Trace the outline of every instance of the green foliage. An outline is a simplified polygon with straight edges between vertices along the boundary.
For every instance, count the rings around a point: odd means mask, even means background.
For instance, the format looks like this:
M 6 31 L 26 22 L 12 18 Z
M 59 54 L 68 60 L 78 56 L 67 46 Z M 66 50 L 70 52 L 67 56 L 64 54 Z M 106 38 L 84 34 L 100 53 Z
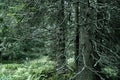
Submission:
M 118 71 L 119 71 L 117 67 L 112 67 L 108 66 L 102 69 L 102 71 L 103 73 L 110 77 L 117 77 L 118 75 Z
M 0 66 L 0 73 L 1 71 L 0 75 L 0 79 L 6 78 L 7 79 L 8 77 L 8 80 L 39 80 L 37 79 L 43 80 L 44 77 L 45 79 L 47 75 L 46 74 L 51 71 L 55 68 L 55 62 L 49 60 L 48 57 L 42 57 L 44 58 L 34 60 L 23 64 L 14 64 L 16 63 L 10 64 L 4 64 Z
M 72 75 L 73 77 L 73 73 L 72 72 L 68 72 L 64 74 L 55 74 L 57 73 L 53 71 L 55 71 L 56 62 L 49 60 L 49 57 L 48 56 L 44 56 L 39 59 L 32 60 L 30 61 L 26 61 L 22 64 L 13 63 L 9 64 L 1 64 L 0 69 L 0 73 L 1 71 L 0 75 L 0 79 L 13 80 L 64 80 L 69 79 Z
M 73 73 L 68 73 L 64 74 L 53 74 L 55 75 L 47 79 L 50 80 L 68 80 L 72 77 L 70 76 L 73 76 Z
M 74 58 L 69 58 L 68 60 L 67 58 L 68 67 L 73 70 L 75 69 L 75 63 Z
M 73 57 L 75 52 L 74 39 L 76 35 L 74 34 L 76 33 L 75 28 L 76 23 L 75 22 L 75 9 L 74 7 L 75 3 L 70 0 L 65 0 L 64 11 L 64 15 L 60 16 L 59 15 L 61 11 L 61 7 L 60 0 L 0 0 L 0 60 L 2 64 L 0 64 L 0 80 L 66 80 L 73 76 L 74 71 L 76 67 L 75 66 L 75 62 Z M 96 10 L 98 15 L 96 19 L 100 19 L 101 20 L 94 21 L 90 20 L 90 24 L 89 24 L 85 22 L 86 30 L 86 32 L 90 33 L 90 41 L 92 44 L 91 46 L 94 50 L 95 55 L 92 55 L 92 57 L 96 62 L 97 60 L 96 64 L 100 63 L 103 67 L 104 65 L 102 64 L 109 65 L 111 66 L 105 66 L 102 70 L 103 74 L 106 76 L 111 77 L 113 78 L 118 76 L 120 72 L 119 66 L 120 56 L 119 58 L 120 48 L 120 43 L 119 38 L 120 40 L 119 34 L 120 36 L 119 26 L 120 20 L 119 16 L 120 12 L 118 7 L 120 7 L 118 4 L 119 4 L 119 0 L 111 0 L 112 2 L 113 3 L 108 3 L 110 0 L 105 0 L 104 4 L 101 0 L 100 4 L 99 3 L 100 0 L 98 0 L 98 4 Z M 62 35 L 58 36 L 60 33 L 58 28 L 64 26 L 61 26 L 64 22 L 65 21 L 66 25 L 64 27 L 66 27 L 65 32 L 65 51 L 66 53 L 65 57 L 67 57 L 67 67 L 71 72 L 67 71 L 69 72 L 62 74 L 58 74 L 56 73 L 56 69 L 57 60 L 58 56 L 55 55 L 59 52 L 58 48 L 61 46 L 55 46 L 60 43 L 57 41 L 61 41 L 58 38 L 62 37 Z M 63 17 L 63 16 L 66 18 L 58 23 L 59 19 Z M 93 30 L 92 28 L 91 31 L 89 25 L 93 25 Z M 48 56 L 52 56 L 51 59 L 56 61 L 51 61 Z M 88 21 L 89 23 L 89 20 L 85 19 L 83 19 L 83 21 Z M 92 24 L 92 22 L 97 22 L 97 24 Z M 84 26 L 80 21 L 80 25 Z M 15 63 L 11 63 L 11 61 L 15 61 Z M 87 10 L 85 10 L 86 16 L 87 12 Z M 48 55 L 46 56 L 42 57 L 44 56 L 42 55 Z M 18 60 L 20 64 L 17 63 Z M 90 5 L 91 7 L 92 9 L 92 5 Z M 20 63 L 23 62 L 24 60 L 24 63 Z M 96 13 L 93 14 L 96 15 Z M 82 57 L 81 60 L 82 62 Z M 112 67 L 115 66 L 117 67 Z

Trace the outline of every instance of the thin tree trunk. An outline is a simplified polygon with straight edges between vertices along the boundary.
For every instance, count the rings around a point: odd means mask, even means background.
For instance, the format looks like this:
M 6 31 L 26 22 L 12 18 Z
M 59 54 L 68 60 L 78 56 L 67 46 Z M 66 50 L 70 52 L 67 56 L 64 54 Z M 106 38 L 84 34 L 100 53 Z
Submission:
M 79 5 L 79 2 L 77 2 L 75 6 L 75 10 L 76 16 L 75 14 L 76 27 L 76 32 L 75 36 L 76 34 L 75 41 L 75 60 L 76 66 L 75 64 L 76 68 L 76 70 L 77 72 L 79 67 L 77 66 L 79 66 L 78 62 L 79 62 L 78 58 L 79 54 L 79 42 L 80 44 L 79 39 L 79 32 L 80 34 L 79 27 L 80 29 L 79 22 L 79 7 L 78 9 Z
M 60 5 L 61 7 L 58 14 L 58 51 L 57 49 L 58 53 L 57 57 L 58 61 L 58 67 L 62 72 L 63 70 L 66 62 L 65 51 L 65 20 L 64 7 L 64 0 L 61 0 Z

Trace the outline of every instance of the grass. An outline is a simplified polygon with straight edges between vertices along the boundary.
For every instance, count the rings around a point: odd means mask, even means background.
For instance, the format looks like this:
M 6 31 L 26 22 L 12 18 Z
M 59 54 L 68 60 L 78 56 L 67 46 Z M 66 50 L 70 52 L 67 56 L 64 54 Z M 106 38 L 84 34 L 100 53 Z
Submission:
M 70 73 L 59 75 L 55 73 L 50 74 L 52 73 L 49 72 L 55 71 L 56 62 L 55 61 L 51 61 L 48 56 L 45 56 L 41 57 L 39 59 L 29 60 L 29 59 L 20 64 L 21 63 L 14 63 L 0 64 L 0 80 L 67 80 L 63 78 L 66 78 L 67 76 L 67 78 L 71 76 L 72 75 L 71 73 L 69 74 Z M 68 64 L 72 65 L 71 62 L 72 64 L 72 59 L 69 59 L 68 62 Z
M 20 64 L 15 63 L 5 64 L 1 64 L 0 67 L 0 80 L 43 80 L 44 76 L 45 78 L 46 76 L 45 74 L 50 71 L 54 69 L 56 64 L 55 63 L 54 61 L 50 61 L 48 57 L 46 56 L 39 59 L 37 59 L 30 61 L 25 61 L 24 63 Z
M 74 71 L 75 67 L 74 58 L 71 58 L 67 59 L 68 67 L 70 71 L 66 73 L 62 74 L 56 74 L 55 68 L 57 64 L 55 61 L 51 61 L 48 56 L 41 56 L 40 58 L 36 59 L 29 60 L 29 59 L 26 60 L 22 63 L 15 62 L 11 63 L 13 62 L 8 63 L 0 64 L 0 80 L 68 80 L 74 75 Z M 118 69 L 115 67 L 111 67 L 107 66 L 104 68 L 102 68 L 102 71 L 106 76 L 113 77 L 113 78 L 117 76 L 118 72 Z

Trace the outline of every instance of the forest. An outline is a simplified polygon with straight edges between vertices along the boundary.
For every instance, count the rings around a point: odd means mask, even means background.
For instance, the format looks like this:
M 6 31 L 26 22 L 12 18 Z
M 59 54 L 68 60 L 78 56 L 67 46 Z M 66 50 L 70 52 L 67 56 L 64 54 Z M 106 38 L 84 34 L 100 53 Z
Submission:
M 120 0 L 0 0 L 0 80 L 120 80 Z

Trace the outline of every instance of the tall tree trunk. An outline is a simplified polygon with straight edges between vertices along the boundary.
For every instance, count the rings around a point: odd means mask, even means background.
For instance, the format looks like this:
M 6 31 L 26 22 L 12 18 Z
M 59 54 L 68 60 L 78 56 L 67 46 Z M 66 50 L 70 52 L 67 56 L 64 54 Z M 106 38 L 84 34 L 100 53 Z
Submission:
M 76 41 L 75 39 L 76 45 L 76 49 L 75 58 L 77 71 L 76 78 L 74 79 L 79 80 L 94 80 L 94 73 L 93 73 L 91 68 L 93 67 L 93 61 L 91 56 L 92 52 L 92 45 L 90 41 L 90 39 L 94 36 L 90 35 L 93 33 L 91 31 L 93 30 L 95 25 L 94 23 L 96 19 L 95 13 L 94 10 L 91 9 L 91 6 L 96 6 L 94 5 L 96 1 L 94 0 L 81 0 L 81 2 L 77 2 L 76 5 L 75 9 L 76 11 Z M 79 11 L 80 9 L 80 13 Z
M 58 51 L 57 49 L 58 53 L 57 57 L 58 61 L 58 66 L 59 70 L 63 71 L 62 70 L 64 69 L 66 61 L 65 52 L 65 20 L 64 7 L 64 0 L 61 0 L 60 3 L 60 9 L 58 15 Z
M 75 6 L 75 10 L 76 16 L 75 14 L 76 27 L 76 32 L 75 36 L 76 34 L 75 41 L 75 59 L 76 67 L 76 71 L 78 71 L 79 66 L 78 68 L 79 64 L 78 65 L 79 62 L 78 58 L 79 54 L 79 42 L 80 44 L 79 39 L 79 32 L 80 34 L 79 27 L 80 29 L 79 20 L 79 7 L 78 9 L 79 5 L 79 2 L 77 2 Z

